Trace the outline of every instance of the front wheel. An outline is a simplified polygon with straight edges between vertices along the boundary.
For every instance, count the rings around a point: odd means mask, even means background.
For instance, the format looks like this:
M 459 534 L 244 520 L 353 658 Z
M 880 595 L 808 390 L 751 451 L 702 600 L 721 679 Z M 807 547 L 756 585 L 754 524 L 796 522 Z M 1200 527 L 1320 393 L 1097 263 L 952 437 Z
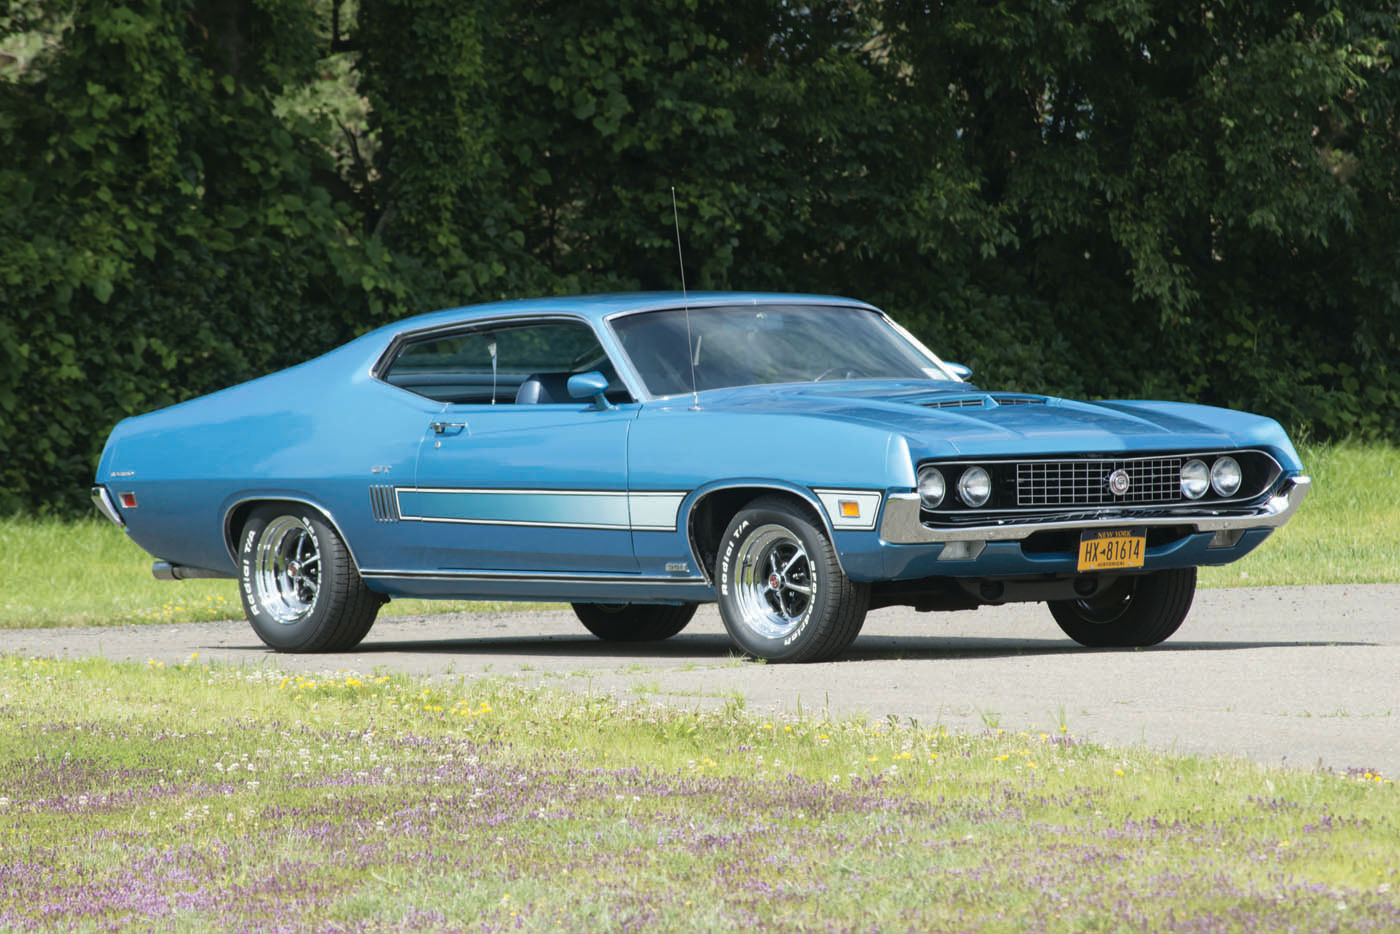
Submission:
M 1198 572 L 1192 567 L 1121 578 L 1101 594 L 1086 600 L 1050 601 L 1047 605 L 1060 628 L 1074 641 L 1089 647 L 1143 647 L 1158 644 L 1174 634 L 1186 618 L 1192 604 Z
M 696 604 L 666 605 L 573 603 L 571 608 L 588 631 L 604 641 L 617 642 L 643 642 L 664 640 L 682 631 L 696 613 Z
M 239 558 L 240 594 L 246 615 L 256 633 L 267 645 L 281 652 L 330 652 L 350 650 L 362 640 L 371 627 L 384 598 L 365 587 L 345 545 L 336 532 L 319 514 L 305 506 L 261 506 L 251 514 L 241 533 Z
M 870 602 L 869 585 L 850 581 L 842 570 L 827 534 L 803 509 L 783 498 L 765 497 L 754 501 L 734 517 L 722 538 L 718 559 L 719 612 L 732 641 L 745 653 L 766 660 L 804 662 L 831 659 L 845 650 L 860 632 Z

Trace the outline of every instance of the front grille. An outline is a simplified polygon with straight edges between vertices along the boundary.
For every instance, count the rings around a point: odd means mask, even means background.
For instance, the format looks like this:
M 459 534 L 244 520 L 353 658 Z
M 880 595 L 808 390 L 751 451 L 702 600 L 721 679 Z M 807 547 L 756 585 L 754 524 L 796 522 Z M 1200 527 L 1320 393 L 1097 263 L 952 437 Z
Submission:
M 1022 462 L 1016 464 L 1016 506 L 1021 507 L 1065 507 L 1133 504 L 1166 504 L 1181 501 L 1180 472 L 1184 459 L 1179 456 L 1128 460 L 1086 459 Z M 1108 478 L 1119 469 L 1126 471 L 1130 482 L 1128 491 L 1116 496 L 1109 488 Z

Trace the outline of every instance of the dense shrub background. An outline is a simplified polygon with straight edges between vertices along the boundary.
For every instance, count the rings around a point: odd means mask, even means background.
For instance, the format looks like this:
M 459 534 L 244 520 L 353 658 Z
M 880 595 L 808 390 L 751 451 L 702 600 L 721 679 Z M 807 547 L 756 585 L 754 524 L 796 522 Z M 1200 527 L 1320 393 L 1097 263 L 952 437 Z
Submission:
M 452 305 L 542 293 L 677 287 L 669 189 L 678 191 L 690 287 L 829 291 L 873 300 L 948 357 L 974 366 L 981 384 L 1091 396 L 1161 396 L 1255 409 L 1314 435 L 1400 436 L 1400 24 L 1392 2 L 973 2 L 718 0 L 133 0 L 13 0 L 0 18 L 0 512 L 80 509 L 105 434 L 118 418 L 219 388 L 306 358 L 390 318 Z

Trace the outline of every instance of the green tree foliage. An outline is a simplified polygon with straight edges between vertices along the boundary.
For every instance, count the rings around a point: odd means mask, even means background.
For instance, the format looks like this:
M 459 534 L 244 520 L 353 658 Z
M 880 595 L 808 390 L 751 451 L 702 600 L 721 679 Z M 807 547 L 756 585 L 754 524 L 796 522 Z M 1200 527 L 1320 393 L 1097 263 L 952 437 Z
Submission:
M 357 221 L 317 178 L 326 171 L 325 155 L 273 114 L 272 99 L 286 84 L 304 80 L 317 59 L 311 9 L 297 4 L 146 0 L 134 3 L 91 2 L 75 5 L 57 43 L 40 54 L 25 73 L 0 83 L 0 454 L 0 511 L 79 501 L 106 431 L 117 417 L 186 399 L 300 360 L 367 322 L 384 260 L 352 233 Z
M 1049 351 L 1039 376 L 1077 393 L 1152 394 L 1254 408 L 1322 432 L 1396 433 L 1400 391 L 1400 307 L 1397 303 L 1400 142 L 1396 117 L 1400 78 L 1394 64 L 1400 37 L 1394 6 L 1322 3 L 1161 4 L 1128 0 L 1067 4 L 961 2 L 933 5 L 895 0 L 884 7 L 896 58 L 909 68 L 909 91 L 953 111 L 961 164 L 977 175 L 979 196 L 1000 237 L 964 259 L 972 301 L 957 318 L 989 317 L 994 333 L 1018 334 L 1017 323 L 1035 322 L 1032 345 Z M 1000 381 L 1021 382 L 995 339 L 972 351 Z
M 309 356 L 390 316 L 503 296 L 679 286 L 670 204 L 676 189 L 690 287 L 828 291 L 870 299 L 892 311 L 947 356 L 974 365 L 982 384 L 1096 396 L 1164 396 L 1256 409 L 1318 434 L 1400 435 L 1400 71 L 1400 18 L 1381 2 L 981 2 L 717 0 L 143 0 L 133 3 L 16 0 L 0 29 L 0 512 L 77 502 L 114 418 L 190 397 Z

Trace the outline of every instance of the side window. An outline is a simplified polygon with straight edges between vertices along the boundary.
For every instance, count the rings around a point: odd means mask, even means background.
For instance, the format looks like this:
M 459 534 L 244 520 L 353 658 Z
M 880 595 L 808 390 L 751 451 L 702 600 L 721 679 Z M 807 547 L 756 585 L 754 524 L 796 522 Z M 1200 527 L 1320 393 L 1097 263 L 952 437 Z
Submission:
M 392 384 L 438 401 L 457 404 L 504 404 L 577 403 L 567 395 L 566 385 L 569 375 L 596 370 L 608 377 L 614 401 L 630 400 L 591 328 L 579 321 L 503 325 L 425 337 L 404 345 L 380 377 Z

